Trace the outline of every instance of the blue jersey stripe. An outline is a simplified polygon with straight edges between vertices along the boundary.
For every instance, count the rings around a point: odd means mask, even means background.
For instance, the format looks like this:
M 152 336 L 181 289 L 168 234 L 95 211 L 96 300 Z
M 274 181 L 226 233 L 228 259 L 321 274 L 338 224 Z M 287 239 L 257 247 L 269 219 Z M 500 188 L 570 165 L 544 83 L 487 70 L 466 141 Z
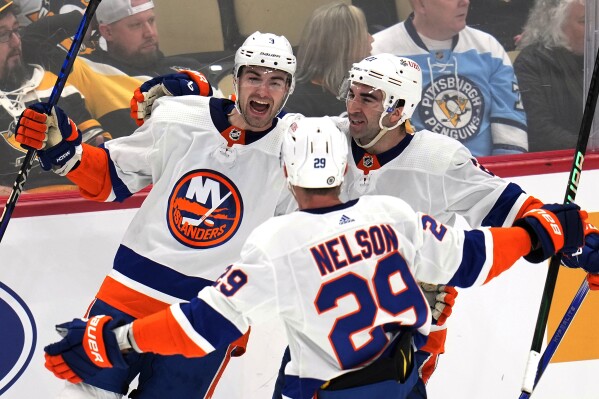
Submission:
M 113 191 L 116 196 L 115 201 L 121 202 L 132 195 L 132 194 L 124 182 L 120 179 L 118 175 L 114 164 L 110 156 L 110 151 L 102 145 L 101 148 L 107 153 L 109 170 L 112 186 Z
M 282 394 L 290 398 L 299 399 L 309 399 L 313 398 L 314 394 L 326 381 L 309 378 L 302 378 L 292 375 L 285 375 L 284 380 L 284 386 L 282 390 Z
M 183 274 L 151 260 L 138 254 L 122 244 L 118 250 L 114 262 L 114 270 L 144 285 L 177 298 L 189 300 L 197 296 L 198 292 L 206 286 L 212 285 L 212 281 L 207 280 L 199 277 L 193 277 Z
M 467 287 L 472 286 L 478 278 L 482 268 L 486 260 L 486 256 L 485 237 L 483 232 L 479 230 L 465 231 L 465 240 L 463 248 L 463 259 L 456 273 L 447 284 L 448 286 Z
M 517 185 L 513 183 L 509 183 L 485 218 L 483 220 L 481 226 L 498 227 L 502 227 L 506 219 L 520 195 L 525 192 Z
M 200 298 L 189 303 L 181 303 L 180 308 L 195 330 L 215 348 L 225 347 L 236 340 L 245 333 L 238 330 L 235 325 Z

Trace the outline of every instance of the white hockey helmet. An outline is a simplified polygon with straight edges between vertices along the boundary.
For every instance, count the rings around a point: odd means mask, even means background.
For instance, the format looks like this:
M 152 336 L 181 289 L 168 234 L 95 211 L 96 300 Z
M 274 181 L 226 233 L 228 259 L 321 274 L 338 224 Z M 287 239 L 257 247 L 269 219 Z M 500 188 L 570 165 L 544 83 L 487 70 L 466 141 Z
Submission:
M 279 70 L 289 73 L 291 78 L 291 84 L 289 94 L 293 92 L 295 85 L 296 60 L 290 43 L 284 36 L 280 36 L 270 33 L 263 33 L 256 31 L 247 38 L 241 47 L 237 50 L 235 55 L 234 78 L 237 78 L 241 67 L 246 66 L 261 66 Z
M 291 123 L 285 135 L 282 151 L 282 157 L 287 173 L 287 179 L 290 185 L 306 188 L 332 188 L 342 184 L 346 169 L 348 153 L 348 142 L 345 134 L 341 132 L 330 118 L 325 117 L 317 118 L 300 118 Z
M 402 118 L 396 125 L 396 127 L 411 117 L 422 97 L 422 72 L 420 66 L 414 61 L 408 58 L 407 58 L 384 53 L 370 56 L 359 62 L 354 64 L 349 72 L 349 83 L 360 83 L 381 90 L 384 94 L 383 104 L 384 114 L 392 112 L 396 107 L 400 99 L 405 101 Z

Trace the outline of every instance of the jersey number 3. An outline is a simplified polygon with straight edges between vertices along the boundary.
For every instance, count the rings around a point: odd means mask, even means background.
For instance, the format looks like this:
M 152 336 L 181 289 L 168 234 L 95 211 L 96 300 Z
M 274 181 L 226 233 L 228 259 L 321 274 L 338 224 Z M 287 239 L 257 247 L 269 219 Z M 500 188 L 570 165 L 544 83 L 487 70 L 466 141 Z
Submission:
M 336 319 L 329 334 L 329 339 L 342 369 L 354 368 L 370 360 L 376 356 L 384 349 L 388 342 L 385 332 L 385 326 L 375 325 L 377 313 L 382 310 L 393 316 L 402 315 L 402 320 L 410 320 L 406 325 L 417 328 L 427 322 L 428 312 L 428 306 L 407 264 L 401 255 L 396 252 L 380 260 L 371 279 L 371 283 L 364 277 L 353 272 L 349 272 L 336 279 L 327 282 L 322 285 L 314 302 L 319 315 L 339 306 L 339 300 L 348 296 L 353 296 L 358 304 L 358 309 Z M 369 340 L 361 345 L 355 345 L 352 336 L 368 330 Z M 394 289 L 395 284 L 400 279 L 400 289 Z

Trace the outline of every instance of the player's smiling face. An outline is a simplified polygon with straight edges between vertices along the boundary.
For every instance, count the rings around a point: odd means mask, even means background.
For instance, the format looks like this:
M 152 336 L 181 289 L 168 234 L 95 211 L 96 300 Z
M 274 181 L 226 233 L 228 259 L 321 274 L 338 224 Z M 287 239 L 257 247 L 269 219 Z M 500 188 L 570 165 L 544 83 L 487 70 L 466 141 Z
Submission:
M 346 101 L 348 116 L 350 123 L 349 127 L 352 138 L 359 139 L 362 144 L 367 144 L 380 132 L 379 121 L 381 115 L 383 111 L 383 107 L 382 103 L 384 95 L 382 91 L 366 85 L 358 83 L 352 83 L 349 89 Z
M 280 109 L 287 95 L 289 88 L 288 77 L 289 75 L 285 72 L 268 68 L 255 66 L 247 66 L 242 69 L 238 83 L 239 107 L 247 123 L 251 126 L 252 130 L 264 130 L 271 126 L 273 120 Z

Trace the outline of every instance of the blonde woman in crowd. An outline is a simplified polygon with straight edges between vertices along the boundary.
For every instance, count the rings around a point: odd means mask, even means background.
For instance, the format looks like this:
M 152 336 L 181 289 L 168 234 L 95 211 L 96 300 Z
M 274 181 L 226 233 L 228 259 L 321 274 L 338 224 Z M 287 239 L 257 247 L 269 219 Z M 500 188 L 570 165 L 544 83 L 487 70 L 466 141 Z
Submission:
M 287 112 L 300 113 L 307 116 L 341 115 L 346 109 L 344 99 L 338 100 L 340 86 L 347 72 L 353 64 L 370 55 L 372 38 L 368 31 L 365 15 L 360 8 L 340 2 L 334 2 L 320 7 L 315 10 L 304 27 L 297 52 L 297 59 L 298 65 L 295 91 L 289 99 L 285 108 Z

